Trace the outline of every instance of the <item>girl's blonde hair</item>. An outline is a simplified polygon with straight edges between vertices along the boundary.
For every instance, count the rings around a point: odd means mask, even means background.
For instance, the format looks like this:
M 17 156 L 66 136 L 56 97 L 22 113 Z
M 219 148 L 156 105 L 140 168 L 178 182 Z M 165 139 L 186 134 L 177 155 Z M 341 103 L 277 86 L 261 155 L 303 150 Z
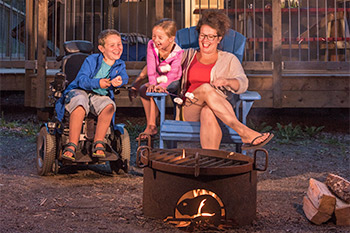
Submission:
M 165 18 L 160 20 L 154 24 L 153 28 L 157 27 L 161 27 L 164 30 L 168 37 L 175 37 L 177 29 L 176 22 L 173 20 L 169 18 Z

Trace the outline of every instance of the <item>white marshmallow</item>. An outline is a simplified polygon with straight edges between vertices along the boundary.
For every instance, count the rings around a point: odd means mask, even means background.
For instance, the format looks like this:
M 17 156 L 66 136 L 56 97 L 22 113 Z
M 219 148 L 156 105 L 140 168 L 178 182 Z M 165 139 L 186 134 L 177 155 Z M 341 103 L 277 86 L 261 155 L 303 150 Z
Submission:
M 185 94 L 185 98 L 186 97 L 192 100 L 194 99 L 194 94 L 189 92 L 186 92 Z
M 168 64 L 164 65 L 163 65 L 159 67 L 159 68 L 162 73 L 166 73 L 170 71 L 171 70 L 171 66 Z
M 181 98 L 177 97 L 175 99 L 174 97 L 174 102 L 178 104 L 178 105 L 182 105 L 183 104 L 183 100 Z
M 157 79 L 157 83 L 167 83 L 168 79 L 167 76 L 163 75 L 159 76 Z

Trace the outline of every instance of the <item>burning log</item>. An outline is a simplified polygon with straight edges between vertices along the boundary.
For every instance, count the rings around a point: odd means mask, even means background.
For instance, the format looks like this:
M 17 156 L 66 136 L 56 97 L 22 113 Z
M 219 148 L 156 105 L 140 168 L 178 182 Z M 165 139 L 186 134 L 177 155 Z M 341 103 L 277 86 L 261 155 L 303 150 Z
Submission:
M 326 183 L 330 190 L 332 190 L 336 195 L 338 197 L 347 203 L 350 203 L 350 182 L 341 177 L 334 174 L 330 174 L 327 176 Z

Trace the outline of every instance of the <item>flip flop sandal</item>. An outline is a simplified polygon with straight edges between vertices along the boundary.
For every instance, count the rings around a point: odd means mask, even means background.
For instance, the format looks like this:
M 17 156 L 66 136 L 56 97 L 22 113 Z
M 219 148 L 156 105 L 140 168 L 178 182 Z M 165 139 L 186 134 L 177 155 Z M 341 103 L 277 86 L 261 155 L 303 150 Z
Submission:
M 255 141 L 260 138 L 264 136 L 265 135 L 267 134 L 265 133 L 264 133 L 259 136 L 255 138 L 249 143 L 244 143 L 241 148 L 243 150 L 248 150 L 253 149 L 260 148 L 268 143 L 274 136 L 274 134 L 270 133 L 268 133 L 269 135 L 265 140 L 257 144 L 254 144 Z
M 104 141 L 95 141 L 93 144 L 93 152 L 92 157 L 103 158 L 107 157 L 106 156 L 105 153 L 101 154 L 95 153 L 100 150 L 101 151 L 105 152 L 106 148 L 105 149 L 106 145 Z M 97 144 L 101 144 L 104 146 L 102 147 L 97 147 L 96 148 Z
M 62 158 L 67 160 L 74 161 L 75 161 L 77 146 L 75 143 L 70 142 L 68 143 L 63 147 L 65 147 L 62 153 Z M 69 152 L 73 154 L 74 155 L 70 156 L 65 155 L 65 152 Z M 68 147 L 70 146 L 74 147 L 75 151 Z

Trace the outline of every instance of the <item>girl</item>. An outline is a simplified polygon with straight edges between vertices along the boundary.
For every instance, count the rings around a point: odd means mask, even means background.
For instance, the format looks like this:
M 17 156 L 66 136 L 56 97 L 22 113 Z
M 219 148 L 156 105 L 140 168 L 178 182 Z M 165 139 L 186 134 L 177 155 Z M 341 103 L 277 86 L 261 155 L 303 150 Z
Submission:
M 166 91 L 167 86 L 172 82 L 180 79 L 182 74 L 181 63 L 183 50 L 175 43 L 175 37 L 177 29 L 176 24 L 172 19 L 162 19 L 155 24 L 152 30 L 152 40 L 149 41 L 147 51 L 147 73 L 149 82 L 139 88 L 139 92 L 144 109 L 147 121 L 147 127 L 143 133 L 153 136 L 157 133 L 156 119 L 158 115 L 158 110 L 152 97 L 146 96 L 146 92 L 162 92 Z M 137 90 L 140 82 L 144 78 L 140 75 L 133 84 L 132 89 Z

